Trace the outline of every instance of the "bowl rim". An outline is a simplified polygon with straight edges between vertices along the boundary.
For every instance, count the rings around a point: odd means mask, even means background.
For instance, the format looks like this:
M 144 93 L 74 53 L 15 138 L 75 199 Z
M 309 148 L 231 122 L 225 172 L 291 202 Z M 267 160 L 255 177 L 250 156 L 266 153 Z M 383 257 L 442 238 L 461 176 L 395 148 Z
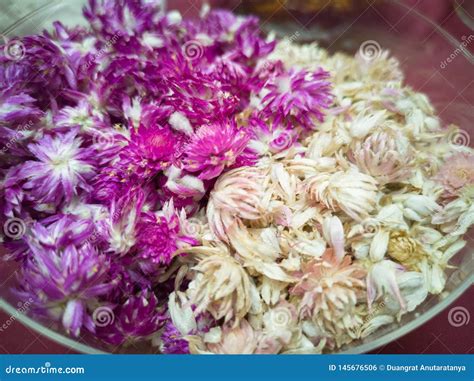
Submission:
M 461 283 L 442 300 L 412 320 L 374 340 L 356 346 L 352 348 L 344 349 L 332 354 L 357 354 L 370 352 L 399 338 L 409 333 L 437 315 L 449 306 L 474 284 L 474 274 L 471 272 Z M 98 349 L 67 336 L 44 325 L 30 317 L 24 312 L 20 311 L 0 296 L 0 310 L 13 317 L 21 323 L 51 340 L 59 344 L 67 347 L 75 351 L 86 354 L 108 354 L 113 353 Z M 427 23 L 453 47 L 460 49 L 462 55 L 472 64 L 474 64 L 474 55 L 469 52 L 459 41 L 443 28 L 437 24 L 432 20 L 413 8 L 399 0 L 386 0 L 385 2 L 392 3 L 408 10 L 421 20 Z M 2 35 L 14 32 L 16 28 L 32 18 L 44 12 L 50 11 L 55 7 L 61 8 L 65 4 L 54 0 L 41 6 L 25 15 L 17 20 L 3 31 Z

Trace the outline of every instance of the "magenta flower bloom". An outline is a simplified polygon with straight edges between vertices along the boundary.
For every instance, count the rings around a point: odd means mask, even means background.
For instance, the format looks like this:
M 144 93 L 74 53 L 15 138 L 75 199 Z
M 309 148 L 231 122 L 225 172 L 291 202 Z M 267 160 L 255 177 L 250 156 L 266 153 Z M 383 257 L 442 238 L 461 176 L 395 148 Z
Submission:
M 158 305 L 158 300 L 156 296 L 152 291 L 145 289 L 136 295 L 132 295 L 122 304 L 113 310 L 113 321 L 106 325 L 100 323 L 96 323 L 96 331 L 99 337 L 114 345 L 119 345 L 123 343 L 127 340 L 145 339 L 160 329 L 163 325 L 165 320 L 163 312 Z
M 144 214 L 137 227 L 138 236 L 136 247 L 141 258 L 150 261 L 154 264 L 169 264 L 173 257 L 173 253 L 180 248 L 187 246 L 196 245 L 198 242 L 194 239 L 185 235 L 181 228 L 179 216 L 174 208 L 173 201 L 165 204 L 162 211 L 158 213 L 153 213 L 149 212 Z
M 84 244 L 94 232 L 95 228 L 92 220 L 79 218 L 72 215 L 65 215 L 57 214 L 42 220 L 41 223 L 35 223 L 32 228 L 28 238 L 30 245 L 40 246 L 52 249 L 61 249 L 73 245 L 78 247 Z
M 77 79 L 69 58 L 56 42 L 44 36 L 35 35 L 21 38 L 21 43 L 24 51 L 24 55 L 19 61 L 13 61 L 4 56 L 0 56 L 0 66 L 5 66 L 4 70 L 13 77 L 7 81 L 17 89 L 22 92 L 28 93 L 42 105 L 49 106 L 51 102 L 51 95 L 57 96 L 66 90 L 77 90 Z M 3 52 L 4 46 L 0 46 L 0 48 Z
M 195 133 L 190 142 L 186 147 L 185 169 L 191 172 L 200 172 L 198 177 L 205 180 L 212 179 L 218 176 L 227 168 L 232 167 L 238 163 L 239 157 L 244 151 L 250 138 L 243 129 L 238 129 L 234 120 L 216 124 L 203 126 Z
M 152 127 L 147 128 L 142 126 L 132 136 L 132 140 L 130 146 L 130 154 L 143 160 L 147 160 L 148 164 L 152 164 L 155 169 L 167 167 L 175 152 L 175 148 L 177 139 L 172 132 L 168 128 Z M 141 163 L 137 162 L 136 165 L 141 166 Z
M 87 303 L 99 296 L 104 295 L 114 287 L 114 283 L 108 277 L 109 263 L 104 255 L 99 255 L 91 245 L 87 244 L 80 247 L 69 245 L 60 251 L 31 243 L 29 246 L 31 251 L 30 257 L 21 273 L 23 281 L 21 285 L 20 293 L 26 298 L 32 298 L 36 312 L 58 320 L 62 320 L 63 325 L 68 332 L 75 336 L 79 335 L 82 326 L 86 326 L 88 329 L 92 328 L 90 317 L 86 314 Z M 36 230 L 39 226 L 35 226 L 32 230 Z
M 314 129 L 315 125 L 314 118 L 319 121 L 323 121 L 323 111 L 331 105 L 332 101 L 330 90 L 329 73 L 321 69 L 315 72 L 309 72 L 305 70 L 296 71 L 294 68 L 288 72 L 271 78 L 262 91 L 265 95 L 263 99 L 263 114 L 268 117 L 273 117 L 277 124 L 288 118 L 292 118 L 300 125 L 308 129 Z
M 183 339 L 181 332 L 175 327 L 170 319 L 165 326 L 161 337 L 162 343 L 161 349 L 163 353 L 168 354 L 189 354 L 189 345 L 187 341 Z
M 73 130 L 65 134 L 59 134 L 54 137 L 46 135 L 36 143 L 32 143 L 28 147 L 30 151 L 37 160 L 33 161 L 27 161 L 22 165 L 18 174 L 19 180 L 27 180 L 23 185 L 23 189 L 27 190 L 34 200 L 40 203 L 52 203 L 57 205 L 63 201 L 68 202 L 82 190 L 91 191 L 88 181 L 94 173 L 94 150 L 86 148 L 81 148 L 82 139 L 77 136 L 77 131 Z
M 179 225 L 168 223 L 177 221 L 167 221 L 165 217 L 161 216 L 157 216 L 151 213 L 147 213 L 142 219 L 138 227 L 139 234 L 137 247 L 142 258 L 157 264 L 170 264 L 172 257 L 172 255 L 177 249 L 176 237 L 179 232 Z
M 127 146 L 120 150 L 114 159 L 107 165 L 102 167 L 101 171 L 94 179 L 94 197 L 109 204 L 112 200 L 117 199 L 131 191 L 145 184 L 162 171 L 169 167 L 176 158 L 176 152 L 179 152 L 182 138 L 178 134 L 174 134 L 168 127 L 148 127 L 140 126 L 137 131 L 132 132 L 132 136 Z

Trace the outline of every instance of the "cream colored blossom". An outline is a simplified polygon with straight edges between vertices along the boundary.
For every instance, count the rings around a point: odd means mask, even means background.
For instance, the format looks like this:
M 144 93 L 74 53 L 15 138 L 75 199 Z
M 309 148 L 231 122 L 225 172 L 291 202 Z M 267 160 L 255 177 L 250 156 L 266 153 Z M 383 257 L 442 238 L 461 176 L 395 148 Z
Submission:
M 264 203 L 265 193 L 265 181 L 266 177 L 264 171 L 258 168 L 250 167 L 243 167 L 228 172 L 220 177 L 216 183 L 210 196 L 207 208 L 207 216 L 210 227 L 216 237 L 227 242 L 227 231 L 232 224 L 238 218 L 256 220 L 266 215 L 266 208 Z
M 229 256 L 213 255 L 199 262 L 194 269 L 198 274 L 191 288 L 190 296 L 192 303 L 196 304 L 196 314 L 206 310 L 210 312 L 215 319 L 219 319 L 223 318 L 227 322 L 233 320 L 238 321 L 244 317 L 249 311 L 252 305 L 252 300 L 256 293 L 255 287 L 251 279 L 242 266 L 233 258 Z
M 291 294 L 300 297 L 298 308 L 301 318 L 309 317 L 322 329 L 330 334 L 337 335 L 343 331 L 351 328 L 354 322 L 351 318 L 351 314 L 365 292 L 365 284 L 364 280 L 366 273 L 360 266 L 353 265 L 350 257 L 346 256 L 339 262 L 332 249 L 328 249 L 321 260 L 312 260 L 303 265 L 300 281 L 291 289 Z
M 190 353 L 195 354 L 253 354 L 257 346 L 258 335 L 249 323 L 245 319 L 240 321 L 238 325 L 229 325 L 227 324 L 222 327 L 214 327 L 207 333 L 202 336 L 194 335 L 185 337 L 189 343 Z
M 406 139 L 402 134 L 394 132 L 390 131 L 377 131 L 370 135 L 362 142 L 358 142 L 351 153 L 359 169 L 363 172 L 370 175 L 376 179 L 380 185 L 400 181 L 406 179 L 410 174 L 412 165 L 411 162 L 411 154 L 408 150 L 407 143 L 403 144 Z
M 306 183 L 309 196 L 311 200 L 322 204 L 329 209 L 333 211 L 343 210 L 349 216 L 357 220 L 361 220 L 367 217 L 374 208 L 377 202 L 377 190 L 376 181 L 371 177 L 358 171 L 354 167 L 346 171 L 339 171 L 332 174 L 323 172 L 309 178 Z
M 250 324 L 245 320 L 241 320 L 238 326 L 229 326 L 227 325 L 222 328 L 221 339 L 218 343 L 209 343 L 207 346 L 212 353 L 221 354 L 251 354 L 255 351 L 257 344 L 257 335 Z

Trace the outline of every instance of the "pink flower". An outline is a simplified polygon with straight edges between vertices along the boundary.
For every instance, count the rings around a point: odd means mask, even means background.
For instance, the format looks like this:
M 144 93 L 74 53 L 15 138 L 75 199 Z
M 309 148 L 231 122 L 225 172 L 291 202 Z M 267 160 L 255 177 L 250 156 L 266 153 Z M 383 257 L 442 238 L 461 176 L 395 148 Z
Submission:
M 214 178 L 220 175 L 225 169 L 236 165 L 243 164 L 242 159 L 243 161 L 252 162 L 251 158 L 242 154 L 246 148 L 249 138 L 243 129 L 238 129 L 234 120 L 228 122 L 202 126 L 195 134 L 186 148 L 185 169 L 191 172 L 200 172 L 198 177 L 205 180 Z
M 241 320 L 239 325 L 233 326 L 225 325 L 222 330 L 221 340 L 217 343 L 208 344 L 208 347 L 211 352 L 218 354 L 253 354 L 257 346 L 257 334 L 246 320 Z
M 299 282 L 290 290 L 291 295 L 301 296 L 299 311 L 301 318 L 310 318 L 324 330 L 332 333 L 337 332 L 348 323 L 348 318 L 355 310 L 356 303 L 364 297 L 365 284 L 364 279 L 366 275 L 365 270 L 351 263 L 351 257 L 347 255 L 342 258 L 338 258 L 333 249 L 327 249 L 320 259 L 314 259 L 304 264 Z
M 469 153 L 457 153 L 448 158 L 435 177 L 435 180 L 444 186 L 445 191 L 445 195 L 447 198 L 454 197 L 462 191 L 464 187 L 474 184 L 474 155 Z
M 173 133 L 168 128 L 150 127 L 145 127 L 141 126 L 132 136 L 132 140 L 130 147 L 136 157 L 145 160 L 155 162 L 155 167 L 167 167 L 169 162 L 175 153 L 176 140 L 177 140 Z M 139 165 L 141 163 L 134 163 Z
M 268 117 L 273 116 L 276 124 L 287 118 L 293 118 L 304 127 L 310 129 L 314 129 L 314 118 L 321 122 L 323 119 L 323 109 L 328 108 L 332 102 L 332 98 L 330 94 L 330 84 L 327 80 L 330 74 L 321 69 L 315 72 L 308 72 L 305 70 L 297 71 L 292 69 L 288 72 L 272 78 L 265 86 L 263 90 L 266 94 L 263 99 L 263 114 Z
M 151 261 L 154 264 L 169 264 L 173 258 L 175 251 L 183 247 L 197 244 L 198 243 L 195 239 L 181 234 L 180 219 L 172 201 L 165 204 L 162 211 L 158 213 L 153 213 L 149 212 L 145 214 L 137 226 L 138 237 L 136 246 L 142 259 Z

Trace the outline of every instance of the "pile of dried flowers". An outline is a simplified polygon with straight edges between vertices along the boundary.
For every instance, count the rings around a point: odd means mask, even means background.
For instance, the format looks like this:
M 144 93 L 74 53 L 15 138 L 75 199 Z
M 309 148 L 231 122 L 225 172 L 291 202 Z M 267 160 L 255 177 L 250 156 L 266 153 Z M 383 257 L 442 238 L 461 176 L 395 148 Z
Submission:
M 375 57 L 331 55 L 315 44 L 300 45 L 261 36 L 257 19 L 204 8 L 199 20 L 183 20 L 178 12 L 165 13 L 150 1 L 91 2 L 83 12 L 91 27 L 68 28 L 56 22 L 54 32 L 21 38 L 14 50 L 8 42 L 0 59 L 1 222 L 8 259 L 20 262 L 19 296 L 32 301 L 32 312 L 60 321 L 67 332 L 76 337 L 87 331 L 116 346 L 147 342 L 165 353 L 325 353 L 371 333 L 417 307 L 429 295 L 443 292 L 450 258 L 466 245 L 462 237 L 474 221 L 474 152 L 469 147 L 453 144 L 456 127 L 442 128 L 427 97 L 403 85 L 403 76 L 396 60 L 384 52 Z

